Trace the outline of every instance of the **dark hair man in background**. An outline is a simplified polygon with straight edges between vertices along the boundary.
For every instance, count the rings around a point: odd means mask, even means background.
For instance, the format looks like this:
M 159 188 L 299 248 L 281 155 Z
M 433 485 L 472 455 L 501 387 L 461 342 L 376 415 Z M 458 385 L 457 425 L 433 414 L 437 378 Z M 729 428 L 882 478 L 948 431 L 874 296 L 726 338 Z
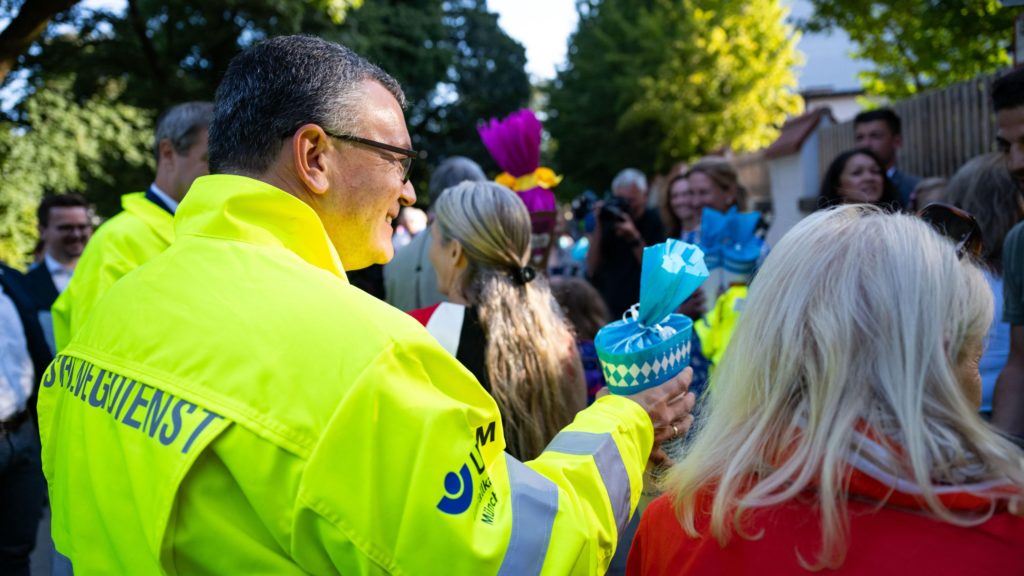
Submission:
M 1005 237 L 1003 249 L 1003 320 L 1011 325 L 1010 342 L 1010 352 L 1005 366 L 997 379 L 993 397 L 993 423 L 1002 430 L 1013 435 L 1020 445 L 1024 446 L 1024 223 L 1018 223 Z M 1007 162 L 1007 168 L 1020 184 L 1024 184 L 1024 68 L 1019 68 L 995 80 L 992 92 L 993 106 L 996 113 L 997 133 L 997 142 Z
M 855 141 L 857 146 L 867 148 L 876 154 L 882 162 L 888 177 L 897 189 L 902 207 L 909 207 L 911 194 L 921 178 L 904 172 L 896 167 L 897 153 L 903 144 L 901 118 L 890 108 L 883 108 L 859 113 L 854 120 Z
M 33 299 L 41 328 L 51 355 L 56 352 L 51 309 L 58 296 L 66 290 L 93 230 L 92 220 L 87 201 L 78 194 L 45 195 L 38 208 L 37 219 L 40 242 L 42 246 L 42 256 L 40 261 L 32 266 L 22 280 L 23 285 Z
M 48 311 L 60 293 L 66 289 L 78 262 L 92 234 L 92 225 L 87 202 L 83 197 L 77 194 L 46 195 L 40 203 L 37 212 L 37 221 L 39 236 L 43 246 L 43 261 L 25 275 L 26 284 L 40 310 Z

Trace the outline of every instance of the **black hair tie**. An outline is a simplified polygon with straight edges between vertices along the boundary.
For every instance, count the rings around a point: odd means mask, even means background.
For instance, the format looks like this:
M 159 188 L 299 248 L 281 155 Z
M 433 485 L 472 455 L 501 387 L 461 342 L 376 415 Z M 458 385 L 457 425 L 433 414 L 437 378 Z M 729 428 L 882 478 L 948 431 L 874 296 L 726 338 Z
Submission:
M 526 266 L 518 269 L 513 269 L 511 274 L 513 279 L 517 284 L 524 285 L 535 279 L 537 274 L 534 268 L 530 266 Z

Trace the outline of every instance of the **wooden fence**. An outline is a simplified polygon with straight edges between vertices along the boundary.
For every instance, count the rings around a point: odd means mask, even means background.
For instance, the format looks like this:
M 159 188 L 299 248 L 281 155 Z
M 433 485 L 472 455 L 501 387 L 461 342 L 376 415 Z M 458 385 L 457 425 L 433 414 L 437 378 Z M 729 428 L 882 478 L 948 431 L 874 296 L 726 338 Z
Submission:
M 903 146 L 898 154 L 897 165 L 906 172 L 924 177 L 949 177 L 970 158 L 983 153 L 995 151 L 995 128 L 990 95 L 992 82 L 998 74 L 993 74 L 937 90 L 933 90 L 891 106 L 902 119 Z M 821 129 L 819 143 L 820 173 L 824 175 L 830 162 L 840 153 L 854 147 L 853 123 L 850 121 Z

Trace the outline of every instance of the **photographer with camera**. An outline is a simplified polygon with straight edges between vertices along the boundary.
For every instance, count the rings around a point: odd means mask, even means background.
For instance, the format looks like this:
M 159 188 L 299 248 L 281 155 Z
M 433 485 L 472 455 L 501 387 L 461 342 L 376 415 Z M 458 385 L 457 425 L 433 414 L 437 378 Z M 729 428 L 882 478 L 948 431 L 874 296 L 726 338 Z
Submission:
M 602 295 L 614 320 L 633 304 L 639 301 L 639 284 L 643 250 L 645 246 L 656 244 L 665 241 L 663 225 L 657 211 L 647 207 L 647 180 L 643 173 L 633 168 L 627 168 L 618 173 L 612 183 L 612 195 L 608 200 L 595 204 L 596 226 L 590 237 L 590 246 L 587 256 L 587 277 Z

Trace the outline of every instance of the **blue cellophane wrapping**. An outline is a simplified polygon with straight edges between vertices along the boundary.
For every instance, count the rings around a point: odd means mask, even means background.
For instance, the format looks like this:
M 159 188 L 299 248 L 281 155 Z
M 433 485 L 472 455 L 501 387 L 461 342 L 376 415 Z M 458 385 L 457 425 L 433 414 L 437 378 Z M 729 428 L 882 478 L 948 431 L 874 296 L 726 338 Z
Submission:
M 761 217 L 760 212 L 739 212 L 734 206 L 724 213 L 710 208 L 704 208 L 702 212 L 700 247 L 705 256 L 705 262 L 710 272 L 713 297 L 724 291 L 733 283 L 749 283 L 762 252 L 763 240 L 754 234 Z
M 677 374 L 689 363 L 692 321 L 683 315 L 673 313 L 701 284 L 709 276 L 700 247 L 677 240 L 671 239 L 664 243 L 644 248 L 640 286 L 640 302 L 628 311 L 622 320 L 611 323 L 600 330 L 595 339 L 595 345 L 609 389 L 616 394 L 632 394 L 660 384 Z

